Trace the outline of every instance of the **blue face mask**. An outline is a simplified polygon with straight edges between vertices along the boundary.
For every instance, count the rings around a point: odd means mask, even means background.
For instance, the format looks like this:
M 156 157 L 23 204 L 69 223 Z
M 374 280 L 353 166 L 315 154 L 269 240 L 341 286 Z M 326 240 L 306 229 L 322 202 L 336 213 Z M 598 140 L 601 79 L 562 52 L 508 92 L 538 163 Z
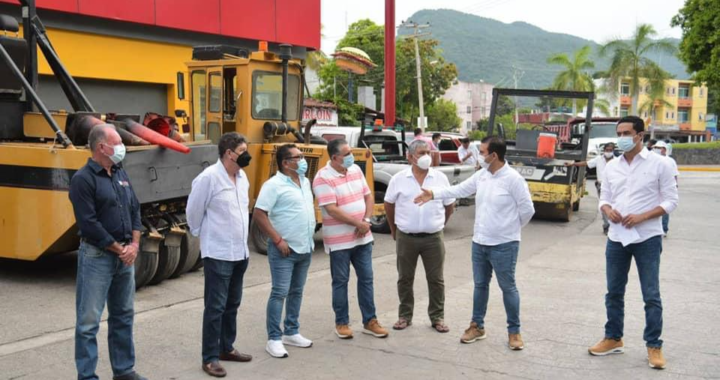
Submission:
M 343 158 L 343 162 L 342 166 L 347 169 L 351 167 L 354 163 L 354 157 L 352 153 Z
M 298 168 L 296 169 L 294 169 L 299 176 L 305 176 L 306 172 L 307 172 L 308 166 L 307 162 L 304 158 L 299 161 L 298 162 Z
M 633 136 L 623 136 L 618 138 L 618 147 L 625 152 L 629 152 L 629 151 L 633 150 L 636 144 L 633 140 Z

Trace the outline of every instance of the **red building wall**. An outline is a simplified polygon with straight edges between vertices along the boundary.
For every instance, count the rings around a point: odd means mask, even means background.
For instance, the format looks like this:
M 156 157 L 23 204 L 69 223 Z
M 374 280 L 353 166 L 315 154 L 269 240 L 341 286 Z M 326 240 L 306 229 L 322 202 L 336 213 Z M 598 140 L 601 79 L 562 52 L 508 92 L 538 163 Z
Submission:
M 121 0 L 36 0 L 37 7 L 41 10 L 45 9 L 103 18 L 190 31 L 223 35 L 225 36 L 290 44 L 315 49 L 320 49 L 320 0 Z M 0 0 L 4 3 L 19 4 L 17 0 Z

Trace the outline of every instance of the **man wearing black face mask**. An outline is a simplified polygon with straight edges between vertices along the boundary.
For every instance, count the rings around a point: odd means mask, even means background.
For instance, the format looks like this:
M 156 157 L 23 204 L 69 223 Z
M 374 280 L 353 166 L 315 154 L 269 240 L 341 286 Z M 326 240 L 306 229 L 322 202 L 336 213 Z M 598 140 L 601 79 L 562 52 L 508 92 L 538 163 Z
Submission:
M 248 147 L 245 137 L 235 132 L 223 134 L 218 144 L 220 158 L 216 164 L 205 169 L 193 182 L 186 209 L 187 221 L 192 234 L 200 237 L 201 249 L 204 266 L 205 287 L 202 341 L 202 369 L 212 377 L 226 377 L 226 370 L 219 364 L 219 360 L 246 362 L 253 358 L 249 355 L 240 353 L 233 346 L 236 336 L 237 313 L 242 297 L 243 277 L 248 265 L 249 251 L 247 243 L 249 219 L 249 200 L 248 196 L 249 182 L 243 168 L 249 164 L 251 157 L 247 151 Z

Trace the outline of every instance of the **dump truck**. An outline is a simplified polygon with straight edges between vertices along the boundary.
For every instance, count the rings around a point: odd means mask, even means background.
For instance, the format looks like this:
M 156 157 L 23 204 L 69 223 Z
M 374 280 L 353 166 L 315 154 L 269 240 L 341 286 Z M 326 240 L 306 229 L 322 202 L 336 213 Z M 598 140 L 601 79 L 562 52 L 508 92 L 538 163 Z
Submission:
M 223 132 L 236 131 L 246 136 L 253 161 L 244 170 L 249 176 L 251 209 L 263 183 L 277 171 L 273 155 L 280 143 L 297 142 L 309 162 L 308 178 L 328 161 L 326 146 L 309 144 L 309 125 L 302 135 L 300 122 L 304 79 L 302 61 L 292 58 L 290 45 L 281 45 L 279 55 L 269 51 L 265 42 L 256 53 L 226 46 L 201 46 L 193 48 L 193 58 L 188 63 L 190 110 L 175 110 L 175 118 L 159 117 L 171 126 L 154 130 L 148 127 L 157 118 L 102 112 L 95 109 L 64 66 L 49 39 L 31 1 L 20 0 L 22 7 L 23 38 L 18 37 L 19 24 L 13 16 L 0 15 L 0 242 L 0 258 L 34 261 L 42 257 L 76 250 L 79 244 L 78 232 L 68 195 L 70 180 L 74 173 L 86 163 L 91 154 L 87 146 L 87 133 L 95 124 L 108 123 L 115 125 L 127 147 L 127 154 L 123 164 L 141 205 L 141 217 L 144 229 L 135 269 L 136 288 L 158 283 L 202 266 L 198 239 L 188 233 L 184 212 L 193 179 L 205 168 L 218 161 L 217 141 Z M 38 46 L 72 106 L 72 111 L 50 111 L 36 93 Z M 369 150 L 355 149 L 355 160 L 367 172 L 369 185 L 372 186 L 372 163 Z M 254 224 L 250 226 L 252 238 L 260 252 L 267 242 Z M 184 94 L 186 72 L 178 76 L 178 91 Z
M 505 138 L 505 127 L 501 124 L 495 124 L 499 96 L 507 96 L 521 98 L 534 98 L 547 97 L 561 99 L 579 99 L 587 102 L 587 117 L 574 125 L 568 142 L 561 142 L 556 130 L 544 130 L 542 125 L 535 126 L 531 129 L 516 129 L 516 139 L 507 141 L 506 161 L 526 179 L 536 211 L 535 216 L 540 218 L 570 221 L 573 212 L 579 209 L 580 201 L 585 193 L 586 167 L 565 167 L 566 162 L 584 161 L 587 155 L 589 139 L 592 127 L 591 118 L 595 93 L 585 92 L 494 88 L 487 135 L 495 134 Z M 558 143 L 552 157 L 544 157 L 538 154 L 538 142 L 541 133 L 553 133 Z

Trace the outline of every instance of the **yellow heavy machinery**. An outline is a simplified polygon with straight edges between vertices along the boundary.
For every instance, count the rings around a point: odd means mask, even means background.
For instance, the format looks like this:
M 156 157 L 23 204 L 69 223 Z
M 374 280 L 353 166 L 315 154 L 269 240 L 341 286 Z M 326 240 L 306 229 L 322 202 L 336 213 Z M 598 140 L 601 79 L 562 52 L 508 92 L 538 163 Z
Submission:
M 251 53 L 224 46 L 195 47 L 192 61 L 188 63 L 190 111 L 177 110 L 175 115 L 186 120 L 181 127 L 188 153 L 183 154 L 155 145 L 131 145 L 140 140 L 129 131 L 141 121 L 139 116 L 97 112 L 62 64 L 35 12 L 34 3 L 22 0 L 24 38 L 18 38 L 19 23 L 12 17 L 0 14 L 0 242 L 0 257 L 33 261 L 45 256 L 76 250 L 79 243 L 78 233 L 68 195 L 70 178 L 91 156 L 82 135 L 89 125 L 102 121 L 111 122 L 117 126 L 129 150 L 123 163 L 142 206 L 143 234 L 140 253 L 135 265 L 137 287 L 160 282 L 198 268 L 202 265 L 198 241 L 187 232 L 184 214 L 185 203 L 195 176 L 218 159 L 216 142 L 223 132 L 236 131 L 246 136 L 253 159 L 245 170 L 250 179 L 250 198 L 252 207 L 262 185 L 277 169 L 273 157 L 278 145 L 289 142 L 298 143 L 309 163 L 308 178 L 312 177 L 328 160 L 325 145 L 309 145 L 309 125 L 302 136 L 300 122 L 304 81 L 301 62 L 291 58 L 289 46 L 281 46 L 279 55 L 263 50 Z M 48 110 L 35 91 L 37 80 L 37 46 L 42 51 L 73 108 L 73 112 Z M 354 151 L 356 162 L 364 169 L 372 188 L 372 162 L 369 151 L 358 149 Z M 266 244 L 257 227 L 251 226 L 253 240 L 261 252 Z M 184 75 L 179 75 L 178 91 L 184 93 Z

